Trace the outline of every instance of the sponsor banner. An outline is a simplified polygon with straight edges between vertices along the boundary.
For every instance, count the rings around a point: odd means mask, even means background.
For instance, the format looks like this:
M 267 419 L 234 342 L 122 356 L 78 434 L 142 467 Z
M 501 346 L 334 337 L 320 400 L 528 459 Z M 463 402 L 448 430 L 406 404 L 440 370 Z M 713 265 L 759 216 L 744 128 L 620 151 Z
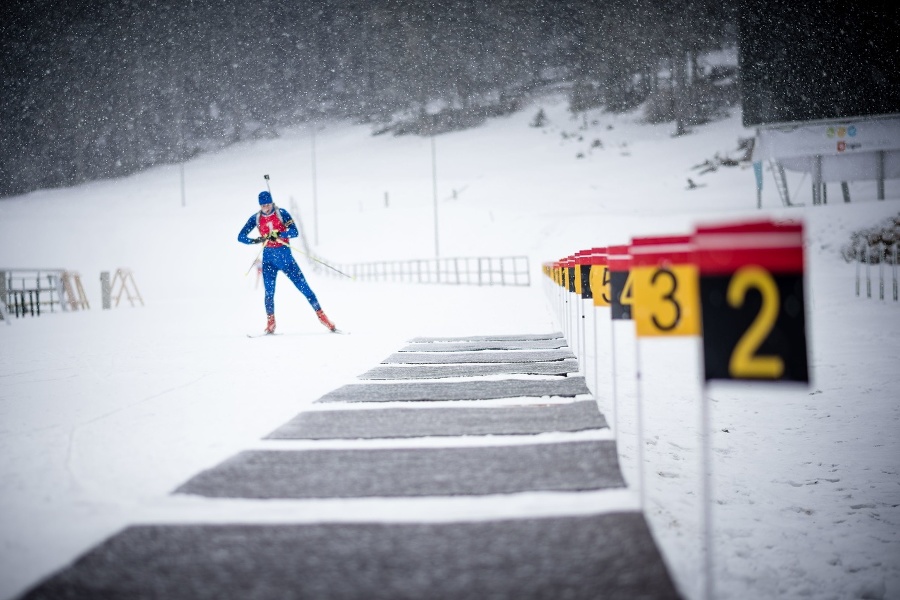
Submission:
M 820 155 L 845 155 L 881 151 L 900 150 L 900 117 L 841 122 L 831 122 L 785 127 L 759 129 L 754 147 L 753 160 L 779 160 L 791 157 L 804 157 Z

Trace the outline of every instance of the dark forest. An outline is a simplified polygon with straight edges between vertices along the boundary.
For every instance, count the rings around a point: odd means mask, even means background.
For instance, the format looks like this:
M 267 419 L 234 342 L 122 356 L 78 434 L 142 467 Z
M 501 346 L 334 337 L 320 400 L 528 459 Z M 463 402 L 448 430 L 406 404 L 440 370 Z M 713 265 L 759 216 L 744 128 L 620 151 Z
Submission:
M 610 111 L 627 111 L 649 100 L 648 120 L 675 122 L 678 130 L 709 118 L 724 99 L 715 95 L 716 83 L 730 74 L 701 72 L 696 63 L 699 53 L 736 42 L 737 12 L 732 3 L 713 0 L 650 1 L 514 0 L 440 2 L 432 0 L 238 0 L 214 2 L 142 0 L 82 1 L 7 2 L 0 12 L 0 52 L 2 56 L 2 94 L 0 102 L 0 196 L 128 174 L 153 165 L 175 162 L 242 140 L 276 135 L 279 127 L 341 117 L 372 124 L 373 133 L 428 134 L 474 126 L 489 117 L 514 111 L 527 96 L 551 89 L 566 92 L 573 113 L 600 106 Z

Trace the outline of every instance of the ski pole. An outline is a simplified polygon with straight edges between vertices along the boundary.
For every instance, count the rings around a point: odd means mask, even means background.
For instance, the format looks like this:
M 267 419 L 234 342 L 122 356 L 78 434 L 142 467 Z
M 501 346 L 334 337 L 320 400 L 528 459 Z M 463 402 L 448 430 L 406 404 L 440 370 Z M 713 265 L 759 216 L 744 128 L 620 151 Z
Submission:
M 332 270 L 341 275 L 350 279 L 355 279 L 354 276 L 348 274 L 343 272 L 336 268 L 314 257 L 304 253 L 298 250 L 291 249 L 312 260 Z
M 351 279 L 355 279 L 354 277 L 345 273 L 323 261 L 315 257 L 305 253 L 295 248 L 284 242 L 279 238 L 275 240 L 280 244 L 289 248 L 290 250 L 308 258 L 330 269 L 343 276 Z M 264 240 L 262 243 L 263 247 L 250 267 L 245 275 L 248 275 L 259 259 L 269 240 Z
M 288 247 L 291 251 L 295 252 L 332 270 L 341 275 L 354 280 L 354 277 L 345 273 L 323 261 L 313 256 L 296 249 L 288 244 L 286 244 L 279 239 L 279 243 Z
M 262 246 L 260 250 L 255 259 L 244 276 L 249 275 L 249 274 L 260 259 L 260 258 L 265 247 L 266 243 L 265 241 L 261 242 Z M 269 174 L 264 174 L 263 176 L 266 182 L 267 190 L 271 197 L 271 190 L 269 182 L 270 178 Z M 288 222 L 287 226 L 289 226 L 291 222 Z
M 265 248 L 265 242 L 261 242 L 262 247 L 253 262 L 248 270 L 245 274 L 245 276 L 249 274 L 260 259 L 261 256 L 264 248 Z
M 251 265 L 248 270 L 245 274 L 245 276 L 249 275 L 253 268 L 257 263 L 259 261 L 266 244 L 266 241 L 261 242 L 262 247 Z M 271 197 L 271 189 L 269 183 L 269 174 L 264 174 L 263 176 L 266 181 L 267 189 Z

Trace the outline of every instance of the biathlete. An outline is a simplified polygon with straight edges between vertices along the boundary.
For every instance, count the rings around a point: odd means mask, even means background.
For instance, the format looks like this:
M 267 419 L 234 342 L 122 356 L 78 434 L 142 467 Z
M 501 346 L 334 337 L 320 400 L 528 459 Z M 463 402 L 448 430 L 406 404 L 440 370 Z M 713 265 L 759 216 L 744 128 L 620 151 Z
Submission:
M 320 322 L 331 331 L 336 331 L 336 327 L 326 316 L 293 256 L 289 244 L 289 239 L 299 236 L 298 230 L 289 213 L 284 209 L 276 207 L 269 192 L 263 190 L 258 196 L 260 211 L 250 217 L 239 233 L 237 240 L 245 244 L 265 244 L 262 254 L 262 273 L 265 291 L 265 307 L 267 318 L 265 333 L 270 334 L 275 333 L 274 298 L 277 272 L 283 271 L 306 298 L 314 310 Z M 258 229 L 260 237 L 252 238 L 248 235 L 254 228 Z

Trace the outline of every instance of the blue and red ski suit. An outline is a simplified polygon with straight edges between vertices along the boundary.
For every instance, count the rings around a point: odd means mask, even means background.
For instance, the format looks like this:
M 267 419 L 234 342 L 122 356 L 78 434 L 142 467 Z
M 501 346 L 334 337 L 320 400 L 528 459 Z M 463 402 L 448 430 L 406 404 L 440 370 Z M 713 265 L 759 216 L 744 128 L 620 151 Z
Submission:
M 260 234 L 263 238 L 273 231 L 278 233 L 278 240 L 266 240 L 262 255 L 262 273 L 265 291 L 265 308 L 267 315 L 274 315 L 274 300 L 276 277 L 279 270 L 285 273 L 306 298 L 317 313 L 321 308 L 315 295 L 310 288 L 300 268 L 292 255 L 289 245 L 289 239 L 298 237 L 298 230 L 289 213 L 283 209 L 276 207 L 268 215 L 260 211 L 250 217 L 239 233 L 237 240 L 245 244 L 255 243 L 248 235 L 254 228 L 258 228 Z

